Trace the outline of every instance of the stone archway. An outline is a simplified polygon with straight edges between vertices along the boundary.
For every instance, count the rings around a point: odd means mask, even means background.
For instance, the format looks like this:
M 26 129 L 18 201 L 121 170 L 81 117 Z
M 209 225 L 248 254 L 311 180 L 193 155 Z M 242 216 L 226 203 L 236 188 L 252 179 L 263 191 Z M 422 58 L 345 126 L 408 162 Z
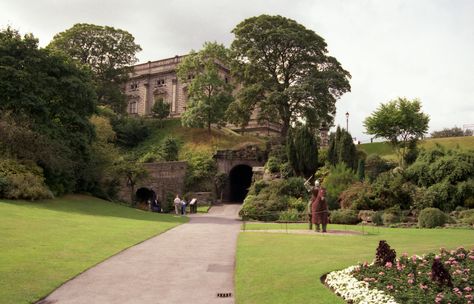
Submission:
M 252 171 L 252 167 L 244 164 L 240 164 L 232 168 L 229 173 L 229 198 L 231 202 L 235 202 L 242 203 L 248 193 L 248 189 L 251 185 L 253 172 Z

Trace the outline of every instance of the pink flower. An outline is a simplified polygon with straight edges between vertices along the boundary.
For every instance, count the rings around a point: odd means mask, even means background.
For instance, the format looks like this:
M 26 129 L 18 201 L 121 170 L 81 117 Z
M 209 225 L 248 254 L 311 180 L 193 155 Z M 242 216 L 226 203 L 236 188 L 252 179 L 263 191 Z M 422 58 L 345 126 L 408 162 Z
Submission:
M 413 263 L 416 263 L 417 259 L 418 259 L 416 255 L 413 255 L 412 258 Z
M 420 282 L 419 287 L 423 290 L 429 289 L 428 288 L 428 286 L 421 283 Z
M 379 275 L 384 275 L 386 273 L 382 272 L 379 272 Z
M 389 290 L 393 290 L 394 286 L 393 288 L 393 285 L 388 285 L 385 287 Z
M 385 267 L 390 268 L 388 269 L 392 268 L 393 264 L 391 262 L 387 262 L 385 265 Z
M 474 255 L 469 255 L 469 259 L 472 260 L 474 260 Z
M 414 280 L 413 279 L 409 279 L 407 282 L 410 284 L 413 284 L 414 282 Z
M 465 291 L 469 292 L 473 290 L 471 287 L 465 287 L 464 290 Z

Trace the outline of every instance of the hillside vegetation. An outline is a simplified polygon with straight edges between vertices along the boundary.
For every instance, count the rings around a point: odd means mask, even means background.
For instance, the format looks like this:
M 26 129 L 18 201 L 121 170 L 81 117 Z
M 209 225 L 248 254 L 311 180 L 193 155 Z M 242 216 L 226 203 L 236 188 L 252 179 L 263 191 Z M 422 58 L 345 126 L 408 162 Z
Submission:
M 171 136 L 177 139 L 180 144 L 179 160 L 185 159 L 185 156 L 193 152 L 201 152 L 211 154 L 219 149 L 237 149 L 249 144 L 255 144 L 264 150 L 265 146 L 265 140 L 251 135 L 242 135 L 225 128 L 213 128 L 210 136 L 207 132 L 207 129 L 193 128 L 183 127 L 179 119 L 172 119 L 164 121 L 162 128 L 159 122 L 151 119 L 147 122 L 151 125 L 151 134 L 146 140 L 142 142 L 136 147 L 126 152 L 132 159 L 137 159 L 141 156 L 157 147 L 166 137 Z
M 435 138 L 433 138 L 421 141 L 419 147 L 423 148 L 428 150 L 434 148 L 438 143 L 448 149 L 458 148 L 462 150 L 474 150 L 474 136 L 466 136 L 462 137 Z M 358 145 L 357 148 L 367 153 L 368 155 L 373 154 L 377 154 L 385 158 L 390 159 L 396 159 L 396 156 L 392 148 L 389 143 L 385 142 L 378 142 L 376 143 L 371 143 Z

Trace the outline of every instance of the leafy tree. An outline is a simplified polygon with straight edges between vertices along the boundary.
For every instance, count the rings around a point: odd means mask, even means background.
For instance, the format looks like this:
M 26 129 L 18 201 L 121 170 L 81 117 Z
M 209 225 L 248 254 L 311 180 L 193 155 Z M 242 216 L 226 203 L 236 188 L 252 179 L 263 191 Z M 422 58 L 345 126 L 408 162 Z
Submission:
M 141 47 L 135 43 L 134 37 L 127 31 L 108 26 L 104 26 L 82 23 L 78 23 L 66 31 L 56 34 L 48 47 L 52 49 L 60 50 L 66 53 L 83 64 L 89 66 L 93 72 L 99 103 L 112 106 L 115 111 L 120 112 L 124 111 L 126 103 L 125 95 L 121 92 L 121 85 L 128 79 L 128 75 L 131 70 L 131 65 L 137 62 L 135 54 L 141 50 Z
M 41 160 L 35 156 L 31 159 L 43 168 L 47 184 L 55 194 L 60 194 L 70 191 L 82 189 L 84 174 L 84 166 L 90 159 L 90 143 L 94 136 L 94 129 L 88 118 L 94 113 L 96 97 L 90 72 L 79 66 L 68 57 L 56 52 L 38 48 L 38 41 L 31 34 L 21 37 L 19 33 L 10 27 L 0 32 L 0 112 L 9 114 L 12 121 L 21 122 L 19 132 L 33 140 L 36 140 L 36 145 L 24 148 L 32 154 L 39 152 L 34 150 L 40 143 L 42 147 L 47 147 L 49 143 L 53 143 L 51 148 L 62 153 L 52 154 L 67 161 L 63 162 L 49 161 L 44 156 Z M 34 133 L 42 134 L 37 139 L 33 139 L 27 129 L 34 130 Z M 24 157 L 27 153 L 18 148 L 12 148 Z M 13 145 L 21 145 L 20 141 L 13 139 Z
M 357 170 L 358 159 L 357 150 L 353 142 L 351 134 L 338 126 L 336 132 L 330 135 L 330 138 L 328 152 L 328 160 L 330 164 L 334 166 L 339 163 L 343 162 L 348 167 L 353 170 Z
M 323 182 L 323 186 L 327 189 L 327 197 L 328 205 L 330 209 L 338 209 L 340 206 L 338 200 L 341 193 L 345 190 L 350 187 L 351 184 L 357 182 L 357 177 L 354 172 L 343 163 L 339 163 L 335 166 L 331 167 L 330 172 Z
M 223 172 L 218 172 L 214 177 L 214 182 L 216 194 L 219 195 L 220 201 L 221 203 L 223 199 L 223 193 L 228 182 L 229 178 L 227 174 Z
M 358 173 L 358 180 L 362 182 L 365 178 L 365 160 L 363 159 L 359 159 L 358 164 L 357 175 Z
M 322 122 L 331 123 L 334 117 L 336 100 L 344 93 L 350 91 L 349 79 L 351 75 L 342 68 L 339 62 L 333 57 L 327 55 L 327 45 L 323 38 L 295 21 L 281 16 L 262 15 L 244 20 L 231 31 L 236 35 L 231 47 L 233 58 L 232 70 L 243 85 L 238 96 L 238 102 L 245 104 L 246 108 L 260 108 L 264 114 L 270 111 L 277 111 L 274 119 L 282 123 L 282 137 L 286 136 L 291 123 L 303 118 L 311 128 L 318 127 Z
M 304 126 L 294 128 L 289 132 L 289 136 L 287 138 L 287 154 L 289 162 L 297 175 L 301 175 L 308 179 L 316 170 L 318 165 L 318 155 L 317 142 L 314 134 L 310 130 L 307 125 L 302 125 Z
M 408 150 L 410 141 L 421 138 L 428 131 L 429 116 L 421 112 L 421 104 L 418 99 L 410 100 L 403 98 L 398 98 L 385 104 L 381 104 L 379 108 L 370 116 L 365 119 L 364 124 L 368 134 L 374 135 L 378 137 L 386 138 L 391 144 L 397 153 L 399 165 L 405 167 L 405 156 Z
M 151 132 L 149 126 L 145 122 L 143 118 L 131 117 L 115 117 L 112 121 L 113 130 L 116 132 L 116 141 L 118 145 L 125 147 L 133 147 L 137 145 L 149 136 Z
M 220 124 L 224 123 L 225 113 L 228 106 L 233 99 L 232 94 L 233 87 L 226 78 L 222 75 L 221 70 L 228 65 L 229 59 L 229 51 L 222 45 L 215 42 L 206 42 L 203 47 L 199 52 L 192 51 L 190 55 L 186 56 L 177 68 L 178 77 L 183 81 L 188 81 L 188 95 L 189 99 L 186 110 L 183 114 L 181 119 L 184 126 L 202 128 L 206 126 L 210 135 L 211 132 L 211 124 L 215 123 Z
M 161 127 L 162 125 L 162 120 L 168 117 L 170 113 L 170 104 L 165 102 L 161 97 L 160 99 L 156 100 L 151 110 L 155 118 L 159 119 L 160 123 Z

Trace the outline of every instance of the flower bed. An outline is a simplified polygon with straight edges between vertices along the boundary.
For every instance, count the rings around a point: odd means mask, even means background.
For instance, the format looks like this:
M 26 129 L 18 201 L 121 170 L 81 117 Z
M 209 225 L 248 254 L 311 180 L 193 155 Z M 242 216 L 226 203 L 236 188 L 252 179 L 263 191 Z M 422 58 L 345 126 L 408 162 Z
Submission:
M 326 278 L 326 284 L 347 301 L 355 303 L 429 303 L 474 304 L 474 249 L 469 251 L 461 247 L 456 250 L 448 251 L 442 249 L 438 255 L 431 253 L 422 257 L 416 256 L 409 257 L 404 253 L 400 259 L 395 259 L 395 251 L 390 249 L 384 241 L 389 250 L 384 252 L 390 252 L 388 262 L 380 252 L 378 248 L 376 261 L 371 264 L 365 263 L 328 274 Z

